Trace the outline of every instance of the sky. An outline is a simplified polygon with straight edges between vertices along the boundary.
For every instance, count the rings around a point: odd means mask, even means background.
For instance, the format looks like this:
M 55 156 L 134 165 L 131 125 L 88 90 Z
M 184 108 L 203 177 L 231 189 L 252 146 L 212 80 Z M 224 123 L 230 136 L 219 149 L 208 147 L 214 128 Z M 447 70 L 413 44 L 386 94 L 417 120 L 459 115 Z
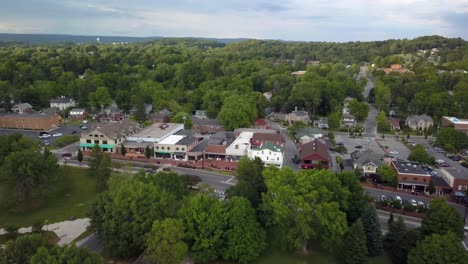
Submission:
M 426 35 L 439 35 L 447 37 L 460 37 L 468 41 L 468 0 L 284 0 L 278 1 L 270 0 L 127 0 L 3 0 L 0 6 L 0 33 L 26 33 L 145 37 L 150 36 L 186 37 L 245 38 L 290 40 L 297 41 L 365 41 L 390 39 L 413 38 Z

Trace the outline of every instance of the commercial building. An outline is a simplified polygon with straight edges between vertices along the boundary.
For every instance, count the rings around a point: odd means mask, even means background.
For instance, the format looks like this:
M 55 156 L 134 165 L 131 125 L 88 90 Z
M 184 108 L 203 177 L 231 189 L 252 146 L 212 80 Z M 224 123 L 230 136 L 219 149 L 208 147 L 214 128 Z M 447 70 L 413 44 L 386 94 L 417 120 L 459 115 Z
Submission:
M 464 192 L 467 188 L 468 190 L 468 169 L 465 168 L 461 166 L 456 166 L 458 167 L 449 167 L 440 169 L 441 174 L 440 175 L 448 184 L 454 193 L 455 192 Z
M 248 156 L 251 145 L 250 141 L 252 138 L 254 133 L 252 132 L 241 132 L 237 138 L 226 148 L 226 154 L 230 160 L 239 160 L 240 158 L 244 156 Z
M 69 113 L 69 118 L 74 119 L 82 120 L 87 118 L 88 116 L 88 114 L 86 110 L 84 109 L 71 109 Z
M 421 164 L 417 162 L 403 161 L 393 161 L 392 164 L 393 168 L 396 170 L 398 179 L 398 189 L 411 191 L 412 192 L 421 192 L 428 193 L 428 187 L 431 179 L 431 175 L 421 167 Z
M 310 169 L 321 168 L 328 169 L 330 166 L 330 161 L 331 159 L 327 149 L 326 145 L 318 140 L 315 140 L 302 145 L 301 144 L 300 151 L 301 169 Z
M 281 147 L 284 145 L 284 140 L 282 136 L 283 135 L 278 134 L 264 133 L 254 133 L 251 139 L 251 144 L 253 148 L 262 146 L 265 142 L 270 142 Z
M 55 113 L 33 113 L 29 114 L 8 114 L 0 115 L 0 128 L 20 129 L 35 130 L 40 130 L 44 131 L 59 127 L 60 125 L 60 117 Z
M 451 117 L 443 116 L 441 120 L 441 126 L 444 127 L 451 127 L 455 129 L 463 132 L 468 133 L 468 119 L 459 119 L 455 117 Z
M 259 157 L 262 161 L 265 166 L 274 166 L 280 168 L 282 167 L 284 154 L 283 156 L 283 148 L 280 146 L 271 142 L 266 142 L 261 145 L 261 146 L 256 148 L 252 148 L 249 152 L 249 158 L 253 159 L 257 157 Z
M 69 97 L 61 96 L 62 97 L 55 98 L 50 101 L 50 106 L 51 108 L 55 107 L 62 111 L 70 107 L 75 107 L 76 103 L 74 99 Z

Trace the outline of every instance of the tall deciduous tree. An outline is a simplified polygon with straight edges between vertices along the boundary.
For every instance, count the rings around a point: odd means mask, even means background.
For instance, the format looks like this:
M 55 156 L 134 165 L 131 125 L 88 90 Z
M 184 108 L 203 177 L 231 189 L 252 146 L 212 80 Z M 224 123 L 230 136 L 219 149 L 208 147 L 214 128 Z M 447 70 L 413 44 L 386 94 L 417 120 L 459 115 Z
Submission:
M 395 222 L 393 218 L 393 213 L 388 223 L 388 232 L 386 235 L 384 242 L 385 247 L 390 257 L 394 263 L 406 263 L 406 258 L 407 252 L 404 252 L 402 247 L 405 234 L 406 234 L 406 226 L 403 219 L 400 215 Z
M 363 188 L 360 183 L 359 179 L 355 175 L 354 173 L 350 172 L 341 172 L 338 176 L 343 186 L 349 190 L 350 194 L 348 198 L 348 207 L 346 210 L 347 219 L 350 224 L 354 223 L 358 219 L 362 216 L 367 208 L 368 204 L 368 200 Z
M 229 130 L 233 130 L 240 127 L 249 127 L 250 125 L 258 116 L 256 107 L 253 105 L 251 105 L 251 101 L 247 98 L 239 95 L 233 95 L 223 100 L 223 105 L 217 117 L 224 127 Z
M 382 233 L 379 221 L 376 212 L 375 207 L 369 205 L 369 207 L 362 217 L 362 221 L 364 226 L 364 229 L 366 234 L 367 246 L 368 252 L 370 257 L 379 256 L 383 254 L 383 250 Z
M 36 252 L 31 258 L 29 263 L 34 264 L 43 264 L 76 263 L 97 264 L 101 262 L 97 254 L 91 252 L 86 248 L 79 248 L 73 245 L 74 246 L 67 246 L 59 247 L 61 246 L 44 247 L 40 247 Z
M 227 193 L 229 197 L 238 196 L 242 196 L 248 199 L 252 204 L 256 209 L 261 201 L 261 197 L 262 193 L 266 192 L 266 186 L 264 180 L 263 174 L 264 167 L 261 159 L 257 157 L 252 160 L 246 157 L 242 157 L 240 161 L 237 168 L 237 174 L 238 184 L 230 188 Z
M 112 101 L 108 90 L 106 87 L 98 87 L 96 91 L 89 94 L 89 100 L 90 102 L 94 107 L 103 108 L 110 105 Z
M 362 221 L 358 219 L 350 228 L 341 244 L 339 248 L 340 256 L 343 262 L 347 264 L 360 264 L 367 263 L 368 259 L 367 255 L 368 253 L 367 249 L 366 236 L 363 226 Z
M 121 155 L 124 156 L 125 156 L 127 151 L 126 152 L 126 148 L 123 143 L 122 145 L 121 143 L 120 151 Z
M 430 156 L 422 145 L 418 144 L 412 149 L 412 150 L 409 156 L 408 155 L 408 160 L 413 161 L 415 161 L 427 164 L 433 164 L 434 162 L 434 158 Z
M 459 238 L 451 232 L 442 235 L 438 234 L 434 234 L 427 237 L 422 241 L 418 242 L 416 247 L 411 251 L 408 257 L 408 264 L 417 264 L 421 263 L 430 264 L 442 264 L 447 263 L 460 264 L 464 264 L 468 263 L 468 255 L 464 249 L 461 243 Z
M 151 231 L 147 234 L 145 256 L 145 260 L 154 263 L 178 264 L 184 259 L 188 251 L 188 246 L 183 240 L 185 235 L 183 222 L 179 219 L 168 218 L 161 220 L 157 220 L 153 223 Z
M 102 151 L 97 143 L 93 148 L 89 158 L 91 158 L 89 163 L 90 167 L 90 173 L 92 176 L 97 178 L 97 184 L 98 190 L 103 190 L 107 189 L 107 182 L 112 172 L 112 167 L 111 169 L 112 164 L 110 156 Z
M 83 154 L 80 148 L 78 150 L 77 156 L 77 160 L 80 162 L 84 161 L 83 160 Z
M 459 239 L 463 239 L 463 232 L 464 224 L 462 218 L 455 208 L 447 204 L 445 198 L 434 198 L 430 203 L 430 207 L 423 219 L 421 226 L 421 232 L 426 236 L 434 234 L 440 234 L 442 235 L 450 231 L 451 232 L 456 235 Z
M 191 115 L 185 112 L 179 112 L 172 117 L 171 118 L 171 122 L 173 123 L 177 123 L 184 124 L 184 129 L 191 129 L 193 125 L 192 118 L 191 120 Z
M 342 187 L 340 182 L 336 175 L 324 170 L 316 171 L 302 171 L 295 173 L 289 168 L 277 169 L 269 168 L 264 171 L 265 181 L 268 191 L 263 196 L 264 210 L 271 213 L 273 217 L 272 222 L 278 225 L 283 235 L 283 240 L 289 248 L 296 249 L 301 249 L 307 253 L 307 241 L 315 239 L 319 239 L 323 247 L 328 249 L 332 248 L 334 244 L 341 240 L 347 229 L 346 214 L 339 209 L 346 208 L 349 191 Z
M 369 106 L 368 104 L 364 102 L 360 102 L 356 99 L 354 99 L 350 101 L 349 104 L 350 113 L 355 116 L 357 120 L 361 122 L 365 120 L 367 118 L 369 111 Z
M 149 159 L 155 154 L 153 154 L 154 152 L 152 148 L 148 145 L 147 145 L 145 149 L 145 156 L 148 160 Z
M 382 165 L 378 171 L 382 181 L 385 182 L 389 183 L 396 187 L 397 181 L 397 174 L 395 170 L 391 167 L 387 165 Z
M 468 137 L 464 132 L 458 131 L 453 128 L 447 127 L 449 128 L 442 128 L 440 129 L 436 139 L 436 144 L 443 146 L 448 149 L 451 150 L 459 150 L 467 147 L 468 145 Z
M 378 132 L 386 132 L 390 131 L 390 124 L 388 120 L 384 111 L 382 111 L 376 116 L 377 126 Z

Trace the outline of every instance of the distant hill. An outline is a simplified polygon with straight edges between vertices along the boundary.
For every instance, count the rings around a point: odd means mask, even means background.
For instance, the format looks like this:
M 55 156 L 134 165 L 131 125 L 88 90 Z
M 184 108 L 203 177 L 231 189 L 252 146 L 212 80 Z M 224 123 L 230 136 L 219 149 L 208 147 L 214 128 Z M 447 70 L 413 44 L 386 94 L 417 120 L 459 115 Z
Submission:
M 165 39 L 166 37 L 159 36 L 145 37 L 138 37 L 116 36 L 90 36 L 76 35 L 54 34 L 18 34 L 0 33 L 0 42 L 17 42 L 33 44 L 40 44 L 63 43 L 96 43 L 98 37 L 100 43 L 129 42 L 127 43 L 141 42 L 161 39 Z M 238 42 L 248 39 L 242 38 L 231 39 L 227 38 L 208 38 L 188 37 L 186 38 L 197 39 L 215 41 L 227 44 L 227 43 Z

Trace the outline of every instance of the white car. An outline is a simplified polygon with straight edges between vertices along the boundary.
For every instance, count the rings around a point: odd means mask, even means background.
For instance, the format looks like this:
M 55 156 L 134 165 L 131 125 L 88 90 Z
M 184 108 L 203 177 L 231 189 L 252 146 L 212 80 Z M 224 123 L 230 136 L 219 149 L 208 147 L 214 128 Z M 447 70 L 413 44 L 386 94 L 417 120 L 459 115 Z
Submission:
M 389 151 L 390 154 L 394 155 L 398 155 L 399 153 L 396 151 Z
M 417 206 L 418 205 L 416 201 L 417 200 L 411 199 L 411 203 L 413 206 Z
M 426 207 L 425 206 L 425 205 L 422 201 L 418 201 L 418 206 Z
M 49 138 L 52 136 L 49 134 L 43 134 L 39 136 L 40 139 L 44 139 Z
M 401 203 L 402 202 L 402 198 L 400 196 L 396 196 L 395 199 L 395 200 L 400 202 Z
M 43 144 L 47 146 L 51 144 L 46 140 L 44 142 L 45 143 Z
M 62 136 L 62 133 L 57 133 L 53 134 L 53 137 L 58 137 Z

